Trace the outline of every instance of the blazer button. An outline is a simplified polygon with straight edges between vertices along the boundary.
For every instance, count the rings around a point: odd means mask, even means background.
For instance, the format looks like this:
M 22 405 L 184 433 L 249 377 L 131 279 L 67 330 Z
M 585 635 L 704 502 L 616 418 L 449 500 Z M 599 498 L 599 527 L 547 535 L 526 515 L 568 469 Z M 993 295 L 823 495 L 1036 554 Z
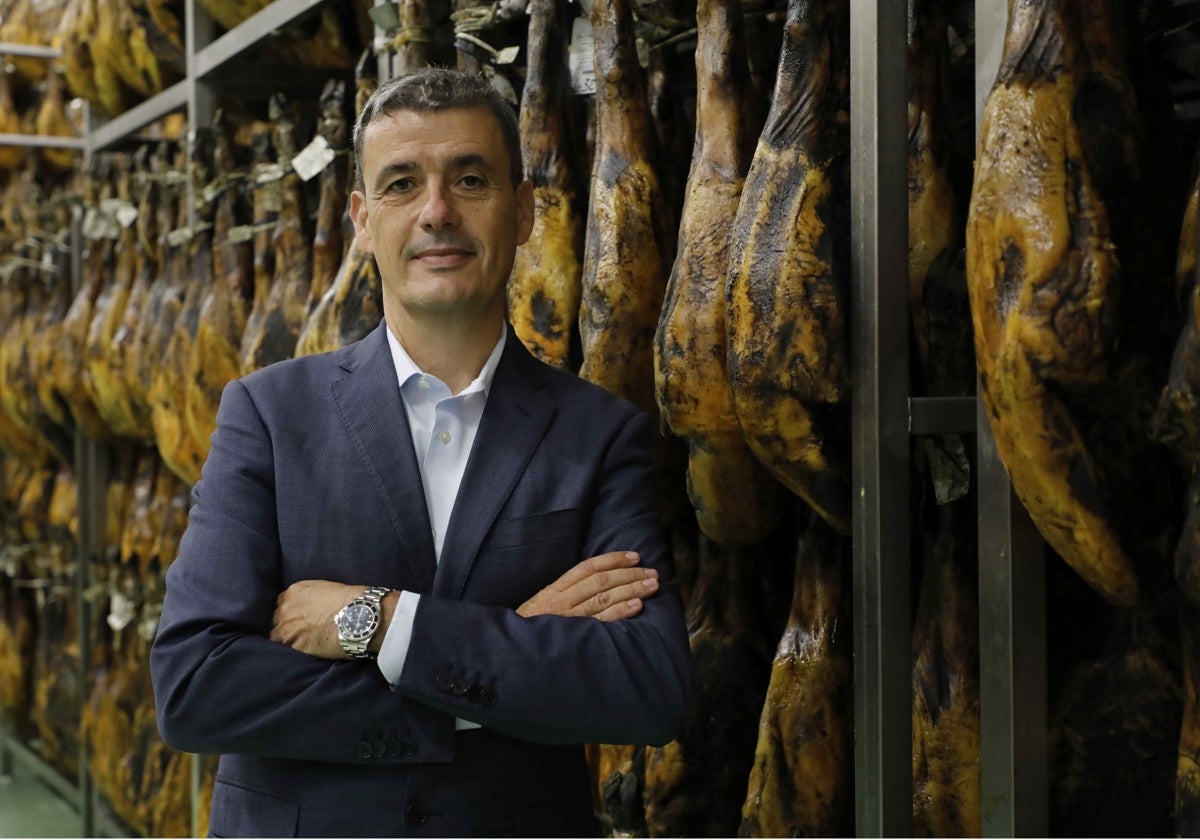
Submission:
M 383 758 L 387 753 L 387 743 L 383 740 L 378 740 L 373 743 L 373 758 Z
M 434 684 L 437 689 L 444 691 L 451 691 L 452 680 L 444 674 L 437 674 L 434 679 Z
M 458 680 L 452 680 L 450 688 L 452 694 L 459 697 L 466 695 L 470 686 L 466 682 Z
M 408 757 L 416 755 L 418 748 L 417 742 L 413 739 L 408 737 L 400 739 L 400 751 L 401 755 Z
M 387 756 L 393 758 L 400 756 L 402 751 L 402 744 L 401 740 L 395 738 L 387 739 Z
M 420 826 L 427 822 L 428 816 L 422 807 L 416 804 L 409 804 L 405 810 L 405 820 L 408 825 L 413 826 Z
M 471 685 L 466 694 L 467 699 L 472 702 L 479 703 L 481 698 L 483 689 L 483 687 L 478 683 Z
M 357 756 L 361 759 L 371 759 L 373 754 L 372 744 L 365 740 L 361 740 L 357 746 Z
M 498 697 L 495 691 L 489 688 L 482 688 L 479 702 L 486 707 L 494 707 L 498 701 Z

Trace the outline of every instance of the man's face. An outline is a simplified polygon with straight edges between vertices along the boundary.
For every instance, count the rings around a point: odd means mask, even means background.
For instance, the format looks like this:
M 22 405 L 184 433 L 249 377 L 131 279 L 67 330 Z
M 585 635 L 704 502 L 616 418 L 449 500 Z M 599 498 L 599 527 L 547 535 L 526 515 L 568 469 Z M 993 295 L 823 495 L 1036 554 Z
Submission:
M 425 112 L 399 111 L 380 117 L 366 128 L 361 149 L 363 189 L 352 194 L 351 213 L 358 238 L 374 255 L 382 276 L 385 311 L 392 313 L 401 308 L 412 318 L 504 313 L 505 289 L 517 247 L 529 238 L 533 222 L 533 193 L 531 183 L 511 184 L 509 158 L 498 121 L 485 107 Z

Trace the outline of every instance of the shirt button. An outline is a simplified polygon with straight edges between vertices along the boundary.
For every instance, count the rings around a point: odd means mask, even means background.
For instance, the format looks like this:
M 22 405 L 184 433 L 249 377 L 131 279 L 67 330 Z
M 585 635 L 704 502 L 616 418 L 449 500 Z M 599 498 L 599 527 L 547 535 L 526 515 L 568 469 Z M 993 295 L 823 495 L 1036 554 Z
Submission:
M 417 383 L 417 387 L 422 390 L 427 390 L 431 387 L 429 381 L 423 376 L 418 378 Z
M 451 439 L 451 434 L 447 431 L 443 431 L 438 434 L 438 440 L 442 445 L 446 445 L 450 443 Z

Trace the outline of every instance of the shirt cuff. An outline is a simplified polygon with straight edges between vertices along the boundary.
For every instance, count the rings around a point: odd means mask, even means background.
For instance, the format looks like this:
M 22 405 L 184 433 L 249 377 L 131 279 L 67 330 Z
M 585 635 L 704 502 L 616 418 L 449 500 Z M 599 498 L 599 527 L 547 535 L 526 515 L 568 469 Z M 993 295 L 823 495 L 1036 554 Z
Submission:
M 392 687 L 397 686 L 402 673 L 411 640 L 413 626 L 420 595 L 403 589 L 377 657 L 377 664 L 383 676 Z

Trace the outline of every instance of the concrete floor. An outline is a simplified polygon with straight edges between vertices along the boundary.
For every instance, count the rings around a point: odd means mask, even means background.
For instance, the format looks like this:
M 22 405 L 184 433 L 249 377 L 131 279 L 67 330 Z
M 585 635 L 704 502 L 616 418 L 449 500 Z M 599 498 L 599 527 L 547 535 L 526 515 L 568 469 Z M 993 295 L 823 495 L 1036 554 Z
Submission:
M 64 838 L 81 836 L 82 822 L 78 812 L 53 790 L 34 776 L 18 762 L 14 762 L 11 776 L 0 776 L 0 838 Z

